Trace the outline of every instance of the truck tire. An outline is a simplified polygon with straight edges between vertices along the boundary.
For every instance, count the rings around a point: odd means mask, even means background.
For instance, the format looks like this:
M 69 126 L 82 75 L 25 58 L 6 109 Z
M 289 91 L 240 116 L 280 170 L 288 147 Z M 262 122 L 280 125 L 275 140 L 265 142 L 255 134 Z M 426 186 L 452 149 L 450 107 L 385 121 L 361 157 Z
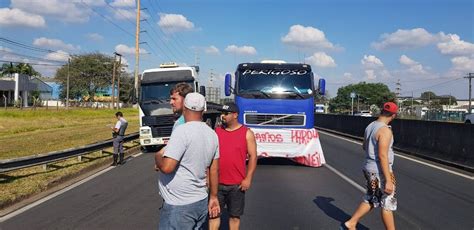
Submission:
M 465 123 L 466 124 L 471 124 L 471 121 L 470 120 L 466 120 Z

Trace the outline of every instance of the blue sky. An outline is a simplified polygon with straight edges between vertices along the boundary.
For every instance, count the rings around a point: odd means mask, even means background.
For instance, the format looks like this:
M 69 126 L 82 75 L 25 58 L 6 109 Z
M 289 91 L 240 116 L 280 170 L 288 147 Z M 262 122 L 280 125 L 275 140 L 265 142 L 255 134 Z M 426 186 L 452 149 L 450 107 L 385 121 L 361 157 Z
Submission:
M 209 74 L 214 72 L 214 86 L 221 86 L 225 72 L 234 72 L 237 64 L 243 62 L 258 62 L 264 59 L 278 59 L 290 62 L 303 62 L 311 64 L 315 74 L 326 79 L 330 96 L 335 96 L 339 87 L 361 81 L 386 83 L 394 92 L 399 79 L 401 86 L 401 96 L 419 95 L 423 91 L 431 90 L 438 94 L 452 95 L 465 100 L 468 96 L 467 80 L 461 78 L 469 72 L 474 72 L 474 1 L 451 0 L 447 1 L 328 1 L 223 1 L 141 0 L 142 16 L 142 28 L 141 39 L 143 52 L 140 63 L 140 70 L 155 67 L 164 62 L 173 61 L 190 65 L 195 64 L 197 54 L 201 71 L 201 82 L 209 86 Z M 36 66 L 45 76 L 53 76 L 56 68 L 47 64 L 56 65 L 68 58 L 65 54 L 78 54 L 97 51 L 111 55 L 115 51 L 123 54 L 130 72 L 134 72 L 135 24 L 136 0 L 1 0 L 0 5 L 0 37 L 33 47 L 57 51 L 51 54 L 22 48 L 0 40 L 0 60 L 24 61 L 41 64 Z

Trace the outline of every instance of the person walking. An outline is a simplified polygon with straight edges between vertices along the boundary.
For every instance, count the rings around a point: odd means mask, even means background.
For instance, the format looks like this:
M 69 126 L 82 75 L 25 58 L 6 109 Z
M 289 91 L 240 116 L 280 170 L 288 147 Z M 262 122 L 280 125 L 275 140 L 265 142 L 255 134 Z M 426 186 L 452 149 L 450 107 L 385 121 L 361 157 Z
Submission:
M 388 102 L 383 105 L 380 115 L 377 120 L 369 124 L 365 130 L 363 148 L 366 154 L 365 161 L 363 168 L 363 173 L 367 183 L 367 191 L 362 202 L 349 220 L 341 224 L 341 229 L 348 229 L 355 230 L 357 224 L 361 218 L 374 208 L 378 207 L 382 208 L 381 212 L 382 220 L 386 229 L 391 230 L 395 229 L 395 223 L 393 213 L 397 208 L 397 201 L 395 197 L 396 182 L 393 171 L 394 155 L 392 146 L 394 141 L 392 131 L 389 125 L 397 116 L 398 108 L 396 104 L 392 102 Z
M 204 96 L 198 93 L 190 93 L 185 97 L 184 104 L 183 113 L 186 123 L 178 126 L 172 133 L 169 143 L 162 153 L 158 152 L 155 156 L 155 168 L 160 172 L 159 179 L 159 190 L 161 195 L 164 200 L 160 215 L 159 229 L 201 229 L 206 220 L 208 215 L 212 217 L 219 215 L 220 209 L 217 196 L 218 184 L 218 164 L 219 154 L 218 139 L 216 133 L 202 121 L 203 112 L 206 104 Z M 206 176 L 206 171 L 209 171 L 209 186 L 210 194 L 207 193 Z
M 229 216 L 229 230 L 237 230 L 240 226 L 240 219 L 244 212 L 245 200 L 245 193 L 250 189 L 254 173 L 256 169 L 257 161 L 256 141 L 253 132 L 248 128 L 238 122 L 239 107 L 234 103 L 227 103 L 221 107 L 223 128 L 219 127 L 215 129 L 219 140 L 219 151 L 220 155 L 219 164 L 219 182 L 218 197 L 221 209 L 227 208 Z M 209 219 L 209 229 L 214 230 L 218 230 L 220 226 L 220 217 Z M 246 160 L 248 157 L 248 167 L 246 170 Z
M 119 112 L 114 113 L 117 119 L 116 125 L 112 128 L 113 132 L 112 134 L 114 138 L 113 143 L 114 152 L 113 155 L 113 161 L 112 166 L 117 166 L 117 164 L 123 164 L 124 162 L 123 141 L 123 137 L 124 139 L 125 132 L 128 126 L 128 122 L 123 118 L 123 113 L 119 111 Z M 119 160 L 118 162 L 116 161 Z

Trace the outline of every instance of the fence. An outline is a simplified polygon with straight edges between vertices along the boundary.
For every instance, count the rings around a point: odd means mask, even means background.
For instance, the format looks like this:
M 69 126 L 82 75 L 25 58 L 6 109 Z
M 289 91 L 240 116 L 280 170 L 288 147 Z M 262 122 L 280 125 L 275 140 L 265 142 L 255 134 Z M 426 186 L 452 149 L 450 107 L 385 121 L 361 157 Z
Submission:
M 394 146 L 416 155 L 470 171 L 474 171 L 474 125 L 458 123 L 443 122 L 414 120 L 396 119 L 391 124 L 394 135 Z M 315 126 L 324 128 L 360 137 L 363 137 L 366 126 L 377 118 L 371 117 L 365 117 L 342 115 L 320 114 L 315 114 Z

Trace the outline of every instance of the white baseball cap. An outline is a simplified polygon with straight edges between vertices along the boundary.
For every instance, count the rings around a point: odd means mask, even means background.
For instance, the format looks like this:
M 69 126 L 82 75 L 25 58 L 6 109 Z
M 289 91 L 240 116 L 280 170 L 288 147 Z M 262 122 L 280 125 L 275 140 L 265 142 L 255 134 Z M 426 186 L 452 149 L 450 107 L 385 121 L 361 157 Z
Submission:
M 205 108 L 206 103 L 205 98 L 204 96 L 198 93 L 194 92 L 192 93 L 188 93 L 185 98 L 184 101 L 184 106 L 188 109 L 194 111 L 203 111 Z

